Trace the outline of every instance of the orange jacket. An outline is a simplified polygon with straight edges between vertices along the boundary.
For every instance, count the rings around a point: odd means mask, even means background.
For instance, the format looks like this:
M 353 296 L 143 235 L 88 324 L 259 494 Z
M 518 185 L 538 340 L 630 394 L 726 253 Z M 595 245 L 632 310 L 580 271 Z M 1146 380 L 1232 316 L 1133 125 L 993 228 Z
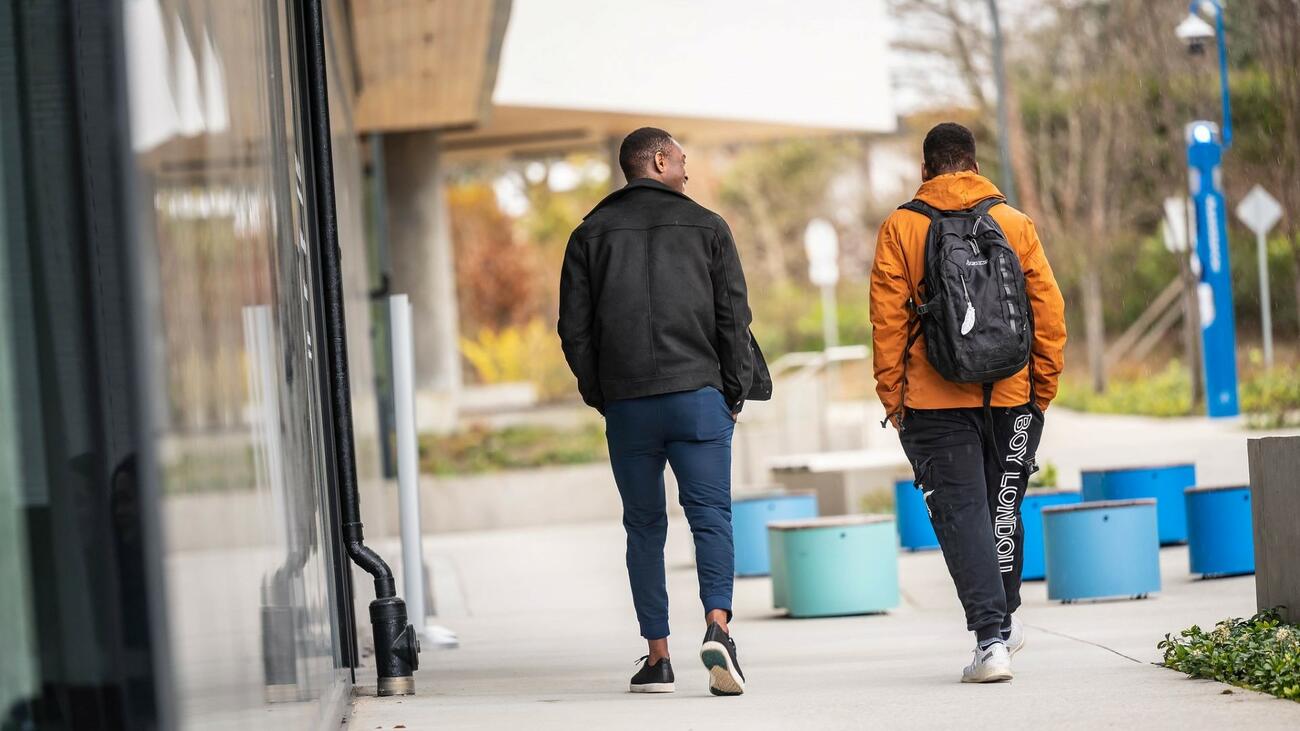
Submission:
M 907 385 L 903 389 L 903 353 L 908 337 L 910 319 L 916 316 L 906 303 L 910 298 L 918 301 L 917 288 L 924 274 L 926 240 L 930 222 L 924 214 L 898 209 L 885 220 L 879 233 L 870 283 L 870 315 L 873 328 L 873 361 L 878 395 L 892 421 L 905 407 L 925 409 L 983 406 L 982 385 L 950 382 L 938 374 L 927 360 L 923 334 L 914 342 L 907 368 Z M 1063 299 L 1032 221 L 1019 211 L 1006 204 L 994 206 L 990 212 L 1020 257 L 1035 325 L 1032 359 L 1035 401 L 1044 410 L 1056 395 L 1059 376 L 1063 368 L 1066 333 Z M 915 197 L 940 210 L 967 210 L 984 198 L 1001 194 L 989 180 L 971 171 L 936 176 L 921 185 Z M 993 406 L 1008 407 L 1026 404 L 1030 397 L 1028 368 L 996 384 L 992 396 Z

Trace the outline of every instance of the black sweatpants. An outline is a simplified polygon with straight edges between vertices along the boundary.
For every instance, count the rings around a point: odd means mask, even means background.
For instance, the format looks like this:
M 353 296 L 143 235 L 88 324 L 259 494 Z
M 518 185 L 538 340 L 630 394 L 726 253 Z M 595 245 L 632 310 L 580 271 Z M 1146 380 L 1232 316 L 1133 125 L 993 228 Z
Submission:
M 942 552 L 966 615 L 967 625 L 981 641 L 997 636 L 1005 619 L 1019 607 L 1023 548 L 1023 529 L 1020 519 L 1020 509 L 1030 475 L 1036 470 L 1035 458 L 1043 427 L 1043 414 L 1035 405 L 992 409 L 992 434 L 984 408 L 907 409 L 899 436 L 915 472 L 915 485 L 923 494 Z

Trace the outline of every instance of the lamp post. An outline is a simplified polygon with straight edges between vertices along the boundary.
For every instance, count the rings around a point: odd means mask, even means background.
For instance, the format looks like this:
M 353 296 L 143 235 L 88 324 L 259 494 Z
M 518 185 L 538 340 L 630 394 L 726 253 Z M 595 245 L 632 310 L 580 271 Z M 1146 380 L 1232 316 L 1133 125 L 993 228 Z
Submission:
M 1008 106 L 1003 37 L 997 0 L 987 0 L 992 26 L 993 53 L 996 91 L 998 96 L 997 118 L 998 124 L 999 152 L 1001 171 L 1001 190 L 1008 202 L 1014 205 L 1018 204 L 1014 173 L 1012 167 L 1009 133 L 1009 110 Z
M 1191 0 L 1188 17 L 1176 28 L 1176 35 L 1187 44 L 1189 53 L 1203 54 L 1206 42 L 1217 38 L 1222 104 L 1222 126 L 1206 120 L 1192 121 L 1186 129 L 1190 195 L 1194 203 L 1197 235 L 1195 269 L 1199 275 L 1197 290 L 1201 320 L 1202 354 L 1207 412 L 1210 417 L 1231 417 L 1239 414 L 1236 363 L 1236 339 L 1221 161 L 1224 149 L 1231 144 L 1231 120 L 1223 10 L 1220 0 Z M 1197 13 L 1204 8 L 1213 11 L 1216 23 L 1213 28 Z
M 835 287 L 839 279 L 838 256 L 838 235 L 833 225 L 824 219 L 816 218 L 809 222 L 805 231 L 805 247 L 809 265 L 809 276 L 812 283 L 820 288 L 822 297 L 823 318 L 824 350 L 838 346 L 838 329 Z

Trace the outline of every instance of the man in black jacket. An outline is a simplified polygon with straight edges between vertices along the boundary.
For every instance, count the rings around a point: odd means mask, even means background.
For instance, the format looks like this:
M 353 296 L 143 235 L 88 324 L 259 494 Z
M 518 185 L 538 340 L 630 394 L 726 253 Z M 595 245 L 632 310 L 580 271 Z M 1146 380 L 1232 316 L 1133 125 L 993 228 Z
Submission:
M 727 223 L 686 196 L 685 152 L 666 131 L 642 127 L 623 140 L 619 158 L 628 185 L 604 198 L 585 218 L 568 242 L 561 277 L 559 332 L 567 360 L 586 403 L 604 414 L 612 467 L 624 507 L 628 572 L 641 634 L 648 642 L 648 656 L 630 684 L 632 692 L 668 692 L 675 687 L 668 652 L 668 607 L 663 556 L 667 525 L 663 476 L 665 462 L 671 464 L 679 485 L 679 497 L 694 536 L 699 585 L 707 626 L 701 657 L 710 673 L 710 690 L 716 695 L 742 694 L 744 682 L 729 633 L 734 569 L 730 487 L 731 440 L 735 420 L 755 378 L 749 331 L 751 316 L 739 257 Z

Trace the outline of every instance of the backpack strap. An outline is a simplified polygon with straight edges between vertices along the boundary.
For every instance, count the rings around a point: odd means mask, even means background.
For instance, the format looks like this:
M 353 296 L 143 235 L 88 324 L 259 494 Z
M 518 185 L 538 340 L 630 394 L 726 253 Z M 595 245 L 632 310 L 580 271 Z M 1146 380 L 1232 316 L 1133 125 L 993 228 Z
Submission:
M 926 203 L 918 199 L 914 199 L 899 206 L 899 210 L 908 210 L 925 215 L 933 221 L 940 216 L 942 212 Z
M 980 216 L 987 215 L 992 207 L 1006 202 L 1005 198 L 1001 196 L 991 196 L 982 200 L 971 209 L 973 213 Z
M 997 445 L 996 425 L 993 416 L 991 403 L 995 382 L 986 382 L 982 384 L 983 402 L 983 414 L 988 432 L 988 438 L 985 442 L 985 454 L 990 464 L 996 464 L 999 460 Z
M 918 304 L 910 297 L 907 303 L 908 308 L 914 311 L 915 316 L 909 316 L 908 325 L 908 335 L 903 355 L 902 369 L 901 400 L 899 410 L 894 414 L 886 414 L 886 418 L 881 423 L 882 428 L 886 427 L 891 417 L 897 415 L 899 419 L 898 430 L 902 432 L 902 418 L 906 410 L 907 370 L 910 359 L 910 352 L 915 343 L 922 333 L 921 319 L 934 305 L 930 302 Z M 942 215 L 941 211 L 918 199 L 914 199 L 899 206 L 898 210 L 909 210 L 927 216 L 932 222 Z

